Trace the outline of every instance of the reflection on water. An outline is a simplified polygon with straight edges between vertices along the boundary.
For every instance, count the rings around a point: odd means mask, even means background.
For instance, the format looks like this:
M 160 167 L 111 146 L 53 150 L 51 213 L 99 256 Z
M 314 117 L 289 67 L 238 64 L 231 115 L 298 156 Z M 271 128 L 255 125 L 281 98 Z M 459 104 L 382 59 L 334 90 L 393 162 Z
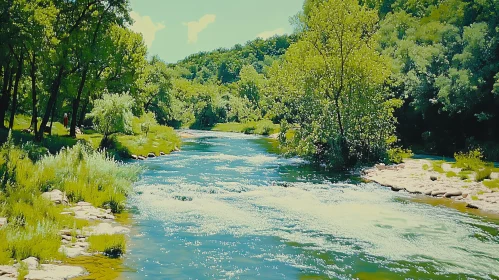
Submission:
M 127 279 L 268 279 L 465 279 L 469 277 L 492 279 L 499 277 L 499 240 L 497 223 L 452 209 L 416 202 L 404 193 L 395 193 L 374 184 L 361 184 L 345 175 L 317 172 L 300 159 L 284 159 L 267 151 L 268 146 L 261 138 L 237 134 L 194 132 L 199 138 L 189 139 L 181 152 L 143 162 L 149 169 L 136 187 L 130 204 L 138 211 L 134 216 L 134 229 L 125 263 L 137 271 L 123 274 Z

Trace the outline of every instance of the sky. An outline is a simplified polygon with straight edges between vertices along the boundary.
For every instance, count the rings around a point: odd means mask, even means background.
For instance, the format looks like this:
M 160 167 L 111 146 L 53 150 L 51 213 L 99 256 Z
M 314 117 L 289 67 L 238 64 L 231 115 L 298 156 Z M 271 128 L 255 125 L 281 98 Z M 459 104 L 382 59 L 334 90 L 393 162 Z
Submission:
M 143 34 L 144 40 L 149 49 L 149 55 L 159 55 L 164 61 L 172 63 L 182 59 L 189 55 L 202 51 L 210 51 L 221 47 L 229 48 L 237 44 L 243 44 L 258 37 L 267 38 L 277 34 L 291 33 L 293 29 L 289 21 L 290 17 L 298 13 L 302 9 L 303 0 L 131 0 L 131 15 L 135 22 L 130 29 Z

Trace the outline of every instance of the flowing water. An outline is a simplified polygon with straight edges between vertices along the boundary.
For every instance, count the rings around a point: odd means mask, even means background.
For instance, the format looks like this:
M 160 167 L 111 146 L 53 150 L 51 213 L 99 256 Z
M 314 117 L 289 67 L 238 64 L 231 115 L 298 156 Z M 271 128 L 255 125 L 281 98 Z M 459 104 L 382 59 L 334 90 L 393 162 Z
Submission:
M 135 187 L 136 194 L 131 199 L 134 223 L 125 263 L 135 271 L 123 274 L 125 279 L 499 279 L 499 223 L 449 208 L 414 202 L 408 194 L 394 192 L 372 183 L 362 183 L 349 176 L 329 174 L 315 170 L 299 159 L 285 159 L 268 151 L 269 145 L 264 138 L 227 133 L 193 132 L 199 137 L 186 140 L 181 152 L 143 162 L 148 169 L 141 180 Z

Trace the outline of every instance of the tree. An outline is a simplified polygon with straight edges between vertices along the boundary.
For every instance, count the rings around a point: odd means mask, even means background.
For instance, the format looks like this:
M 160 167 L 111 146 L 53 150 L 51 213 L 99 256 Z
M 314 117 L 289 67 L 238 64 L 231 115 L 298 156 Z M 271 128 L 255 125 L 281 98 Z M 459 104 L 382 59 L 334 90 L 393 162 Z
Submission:
M 307 7 L 307 16 L 302 17 L 304 30 L 300 40 L 289 48 L 282 63 L 275 63 L 270 71 L 272 92 L 276 101 L 284 105 L 278 106 L 286 115 L 285 119 L 298 125 L 295 138 L 284 143 L 288 151 L 302 155 L 324 164 L 338 167 L 378 159 L 384 156 L 388 147 L 389 140 L 393 141 L 394 126 L 395 122 L 392 106 L 400 103 L 395 101 L 385 102 L 383 85 L 389 76 L 388 62 L 376 51 L 377 12 L 361 6 L 354 0 L 329 0 L 316 2 Z
M 104 135 L 102 143 L 107 143 L 109 136 L 115 133 L 132 133 L 132 117 L 133 119 L 132 108 L 134 103 L 132 97 L 128 94 L 112 94 L 104 93 L 101 99 L 94 100 L 94 107 L 88 116 L 92 118 L 95 129 Z

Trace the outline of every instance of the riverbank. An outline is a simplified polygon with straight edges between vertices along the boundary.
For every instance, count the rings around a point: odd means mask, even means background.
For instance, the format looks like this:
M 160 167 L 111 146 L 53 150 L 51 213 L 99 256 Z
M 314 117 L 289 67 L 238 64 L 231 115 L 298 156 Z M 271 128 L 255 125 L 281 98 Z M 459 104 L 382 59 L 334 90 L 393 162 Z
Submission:
M 405 159 L 402 164 L 388 166 L 380 164 L 362 171 L 364 179 L 375 182 L 383 186 L 391 188 L 394 191 L 406 191 L 412 194 L 430 196 L 445 199 L 451 199 L 467 203 L 467 207 L 473 209 L 480 209 L 484 211 L 495 213 L 499 213 L 499 173 L 496 168 L 490 175 L 490 178 L 479 182 L 476 181 L 476 174 L 454 167 L 452 163 L 423 159 Z

